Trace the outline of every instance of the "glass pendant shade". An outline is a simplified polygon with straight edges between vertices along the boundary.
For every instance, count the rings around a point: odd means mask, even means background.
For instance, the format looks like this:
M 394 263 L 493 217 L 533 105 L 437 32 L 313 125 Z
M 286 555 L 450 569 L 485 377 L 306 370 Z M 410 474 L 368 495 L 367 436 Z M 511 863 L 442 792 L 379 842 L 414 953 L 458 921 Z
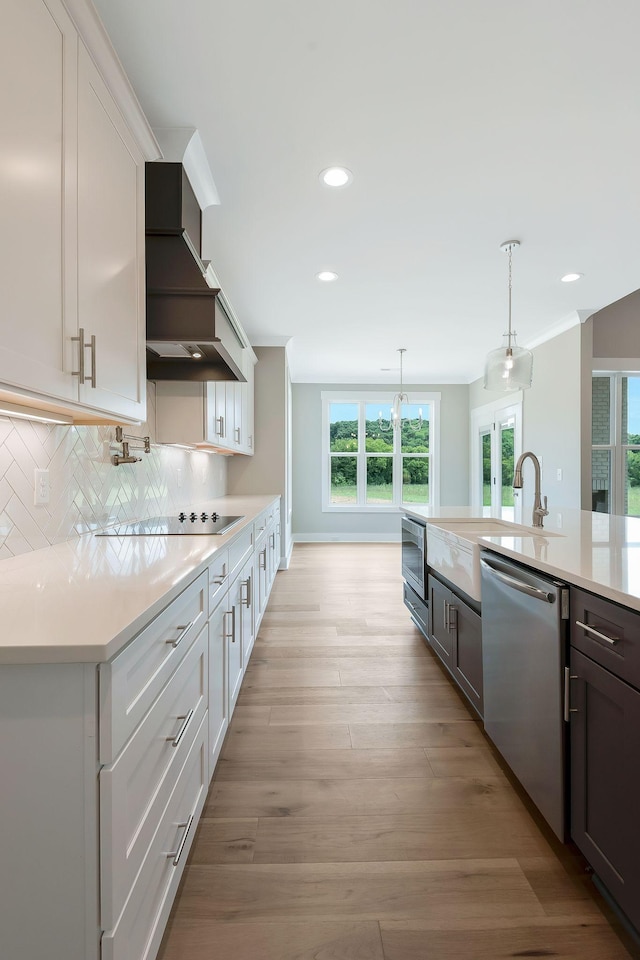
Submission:
M 512 240 L 501 244 L 500 250 L 508 254 L 508 330 L 504 335 L 504 343 L 502 347 L 488 353 L 485 364 L 484 389 L 500 392 L 510 392 L 531 387 L 532 380 L 533 354 L 528 350 L 516 345 L 516 333 L 512 329 L 512 254 L 520 245 L 520 241 Z
M 531 387 L 532 380 L 533 354 L 528 350 L 517 345 L 515 341 L 515 334 L 504 334 L 505 342 L 503 346 L 490 352 L 487 356 L 484 377 L 484 389 L 500 392 L 509 392 Z

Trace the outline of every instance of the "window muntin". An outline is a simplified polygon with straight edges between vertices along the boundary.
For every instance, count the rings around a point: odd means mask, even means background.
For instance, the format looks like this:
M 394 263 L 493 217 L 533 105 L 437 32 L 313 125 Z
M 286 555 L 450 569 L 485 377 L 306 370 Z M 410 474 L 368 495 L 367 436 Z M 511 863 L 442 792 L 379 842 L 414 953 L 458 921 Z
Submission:
M 370 395 L 354 400 L 349 395 L 323 394 L 324 418 L 325 482 L 323 486 L 323 510 L 395 510 L 404 502 L 424 505 L 437 502 L 433 460 L 437 437 L 437 416 L 439 405 L 439 394 L 419 394 L 412 403 L 402 406 L 403 424 L 392 430 L 388 418 L 392 394 Z

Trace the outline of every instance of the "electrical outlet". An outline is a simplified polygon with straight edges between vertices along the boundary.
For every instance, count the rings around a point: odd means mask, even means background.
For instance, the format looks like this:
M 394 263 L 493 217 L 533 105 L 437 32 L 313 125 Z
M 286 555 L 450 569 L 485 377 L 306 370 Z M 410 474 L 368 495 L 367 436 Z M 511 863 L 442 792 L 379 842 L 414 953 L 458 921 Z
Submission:
M 47 504 L 50 499 L 50 488 L 49 469 L 34 469 L 34 505 L 40 505 Z
M 182 472 L 181 468 L 177 468 L 176 473 L 176 477 L 177 487 L 179 490 L 182 486 Z
M 558 481 L 562 481 L 563 477 L 563 472 L 562 468 L 557 468 L 556 475 L 557 482 Z

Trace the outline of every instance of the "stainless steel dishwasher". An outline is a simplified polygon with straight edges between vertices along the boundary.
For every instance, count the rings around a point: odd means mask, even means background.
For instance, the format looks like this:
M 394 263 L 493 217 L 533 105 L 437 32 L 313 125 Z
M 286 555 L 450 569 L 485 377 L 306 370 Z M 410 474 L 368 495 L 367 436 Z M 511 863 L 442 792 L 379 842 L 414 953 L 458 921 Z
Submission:
M 559 838 L 566 840 L 566 811 L 565 788 L 566 771 L 565 672 L 568 613 L 568 590 L 564 584 L 491 553 L 483 552 L 481 558 L 482 594 L 482 627 L 485 730 L 539 810 Z

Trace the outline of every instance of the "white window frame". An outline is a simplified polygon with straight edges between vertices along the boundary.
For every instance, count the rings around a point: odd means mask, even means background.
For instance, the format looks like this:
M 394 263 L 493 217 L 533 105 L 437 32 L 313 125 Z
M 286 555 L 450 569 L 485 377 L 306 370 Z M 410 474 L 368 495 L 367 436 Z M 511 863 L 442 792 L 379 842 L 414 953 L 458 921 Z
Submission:
M 399 513 L 402 509 L 401 493 L 402 489 L 402 476 L 396 464 L 401 463 L 403 454 L 399 448 L 389 455 L 394 459 L 393 480 L 393 502 L 389 504 L 366 504 L 366 465 L 367 455 L 363 443 L 359 443 L 358 453 L 346 454 L 357 458 L 357 504 L 331 504 L 331 452 L 329 448 L 329 407 L 331 403 L 359 403 L 359 437 L 364 437 L 364 404 L 371 403 L 388 408 L 393 401 L 394 391 L 379 392 L 359 391 L 345 392 L 321 391 L 322 410 L 322 512 L 351 513 Z M 429 507 L 440 508 L 440 406 L 441 394 L 437 392 L 411 392 L 409 397 L 411 405 L 429 405 L 429 453 L 423 457 L 429 461 Z
M 622 443 L 622 378 L 639 378 L 640 370 L 618 369 L 605 369 L 592 369 L 592 378 L 608 378 L 610 393 L 610 442 L 606 444 L 591 444 L 592 451 L 608 451 L 610 455 L 611 470 L 610 515 L 633 516 L 625 513 L 625 492 L 626 456 L 627 451 L 640 451 L 640 445 Z M 616 362 L 612 360 L 611 367 Z
M 514 460 L 518 458 L 522 452 L 523 436 L 523 391 L 517 391 L 502 399 L 496 400 L 471 410 L 470 425 L 470 486 L 470 500 L 472 508 L 480 513 L 496 515 L 512 508 L 503 508 L 499 499 L 501 488 L 497 483 L 498 476 L 502 476 L 502 458 L 500 446 L 497 441 L 500 424 L 507 419 L 514 418 Z M 482 453 L 481 436 L 486 433 L 491 433 L 491 486 L 492 502 L 490 507 L 482 505 Z M 522 517 L 522 501 L 517 489 L 514 493 L 514 521 L 521 522 Z

